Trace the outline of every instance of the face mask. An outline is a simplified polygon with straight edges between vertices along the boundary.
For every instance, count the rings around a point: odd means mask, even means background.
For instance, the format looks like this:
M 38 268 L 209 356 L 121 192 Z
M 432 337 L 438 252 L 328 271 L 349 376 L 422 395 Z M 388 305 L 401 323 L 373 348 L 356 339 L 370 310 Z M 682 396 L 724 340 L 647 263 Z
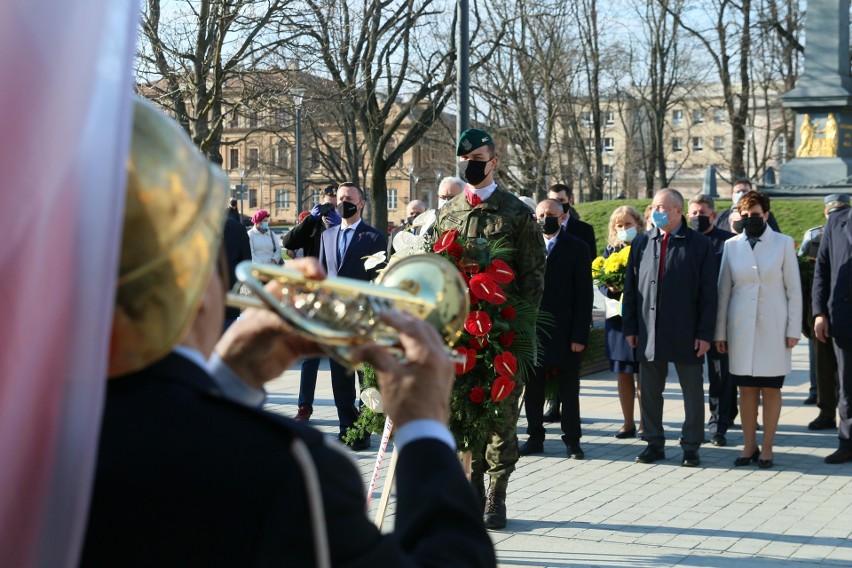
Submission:
M 691 228 L 701 233 L 706 232 L 710 227 L 710 216 L 699 215 L 694 217 L 689 220 L 689 224 Z
M 748 237 L 758 237 L 763 233 L 765 225 L 764 217 L 747 217 L 742 219 L 742 227 Z
M 735 206 L 740 199 L 744 194 L 744 192 L 738 192 L 733 194 L 732 195 L 732 206 Z
M 341 215 L 344 219 L 348 219 L 352 217 L 357 214 L 358 210 L 357 205 L 347 201 L 343 201 L 338 205 L 338 209 Z
M 460 162 L 459 169 L 460 177 L 468 183 L 474 186 L 478 185 L 484 181 L 487 176 L 485 170 L 488 161 L 467 160 Z
M 558 217 L 547 216 L 542 219 L 539 219 L 538 222 L 542 229 L 543 234 L 550 235 L 555 233 L 559 231 L 560 226 Z
M 635 227 L 631 227 L 625 230 L 621 230 L 617 231 L 617 237 L 621 242 L 629 243 L 633 241 L 637 234 L 637 230 Z
M 442 208 L 442 207 L 451 200 L 448 199 L 438 198 L 438 209 Z
M 732 222 L 732 229 L 733 229 L 735 233 L 740 234 L 743 232 L 743 221 L 741 218 L 740 220 L 736 220 Z
M 261 228 L 264 230 L 268 230 L 269 226 L 268 227 L 268 222 L 264 221 L 261 224 Z
M 570 204 L 567 202 L 563 203 L 562 204 L 563 213 L 569 213 L 570 208 Z
M 669 224 L 669 220 L 668 216 L 666 212 L 658 211 L 652 211 L 652 222 L 655 227 L 659 228 L 665 226 Z

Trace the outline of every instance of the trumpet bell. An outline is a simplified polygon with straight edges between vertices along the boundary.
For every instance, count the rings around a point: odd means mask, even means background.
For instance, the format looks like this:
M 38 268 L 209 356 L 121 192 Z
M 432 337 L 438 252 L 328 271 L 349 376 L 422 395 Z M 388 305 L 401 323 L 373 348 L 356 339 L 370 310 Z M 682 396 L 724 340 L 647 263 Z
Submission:
M 464 321 L 469 311 L 469 299 L 465 282 L 457 270 L 449 261 L 435 255 L 424 254 L 406 257 L 390 265 L 375 284 L 343 277 L 335 277 L 320 281 L 307 279 L 298 271 L 273 265 L 258 265 L 245 261 L 236 267 L 237 280 L 250 290 L 251 296 L 229 293 L 228 304 L 235 307 L 263 307 L 275 311 L 300 335 L 316 342 L 332 357 L 348 367 L 355 366 L 350 353 L 354 348 L 367 342 L 375 342 L 393 349 L 399 345 L 399 331 L 381 322 L 379 315 L 384 311 L 392 309 L 407 312 L 433 326 L 442 336 L 449 347 L 453 346 L 462 334 Z M 263 282 L 274 280 L 282 285 L 280 300 L 265 290 Z

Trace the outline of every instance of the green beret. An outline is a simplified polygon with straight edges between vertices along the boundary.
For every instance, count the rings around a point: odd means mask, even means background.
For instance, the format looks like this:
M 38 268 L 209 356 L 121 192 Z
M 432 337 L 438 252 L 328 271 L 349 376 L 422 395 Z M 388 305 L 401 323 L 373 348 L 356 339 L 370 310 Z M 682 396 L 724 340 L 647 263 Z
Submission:
M 482 130 L 470 128 L 464 131 L 460 136 L 457 147 L 457 156 L 461 156 L 469 153 L 478 148 L 486 145 L 493 144 L 493 140 L 490 134 Z

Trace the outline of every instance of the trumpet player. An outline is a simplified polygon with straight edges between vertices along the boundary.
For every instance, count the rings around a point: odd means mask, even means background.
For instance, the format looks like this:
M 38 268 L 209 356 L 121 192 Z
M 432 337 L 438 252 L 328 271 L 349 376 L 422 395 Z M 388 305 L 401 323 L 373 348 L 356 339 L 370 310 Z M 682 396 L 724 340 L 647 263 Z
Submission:
M 493 546 L 485 530 L 474 495 L 455 455 L 453 439 L 446 427 L 454 371 L 437 332 L 427 324 L 399 312 L 383 313 L 384 322 L 398 329 L 406 360 L 401 362 L 375 343 L 355 353 L 376 368 L 387 414 L 395 421 L 398 465 L 396 529 L 384 535 L 366 518 L 364 489 L 357 468 L 348 456 L 310 427 L 229 399 L 205 361 L 215 351 L 232 378 L 256 390 L 302 356 L 319 353 L 317 344 L 299 337 L 270 311 L 249 310 L 219 339 L 223 319 L 227 272 L 223 256 L 215 253 L 220 247 L 226 179 L 204 159 L 178 125 L 153 106 L 137 100 L 129 161 L 123 246 L 116 297 L 107 390 L 93 491 L 81 566 L 240 566 L 425 565 L 496 566 Z M 316 259 L 303 259 L 290 264 L 312 279 L 325 277 Z M 166 211 L 184 211 L 179 228 Z

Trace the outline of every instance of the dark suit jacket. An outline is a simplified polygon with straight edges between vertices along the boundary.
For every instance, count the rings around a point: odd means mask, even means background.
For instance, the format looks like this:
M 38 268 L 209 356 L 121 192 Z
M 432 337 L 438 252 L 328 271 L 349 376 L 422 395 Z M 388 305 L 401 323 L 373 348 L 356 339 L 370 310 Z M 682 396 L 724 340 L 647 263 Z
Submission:
M 315 217 L 308 215 L 304 220 L 293 228 L 283 237 L 282 242 L 283 248 L 290 250 L 296 250 L 303 249 L 305 257 L 312 257 L 319 258 L 321 245 L 321 236 L 326 228 L 320 217 Z
M 830 215 L 824 229 L 816 260 L 812 296 L 812 306 L 814 314 L 828 315 L 830 336 L 844 338 L 852 338 L 852 208 L 848 210 Z
M 545 282 L 540 308 L 553 316 L 555 322 L 551 325 L 545 324 L 539 326 L 538 333 L 543 353 L 539 363 L 546 367 L 562 367 L 579 363 L 579 354 L 571 351 L 570 344 L 576 342 L 587 346 L 593 306 L 593 290 L 589 256 L 585 243 L 560 229 L 556 243 L 546 261 Z
M 340 266 L 338 266 L 337 259 L 338 236 L 342 225 L 332 227 L 323 232 L 321 240 L 320 261 L 326 270 L 329 276 L 339 276 L 369 281 L 374 280 L 382 264 L 368 271 L 364 266 L 364 257 L 368 256 L 387 249 L 387 241 L 386 236 L 367 224 L 362 220 L 354 234 L 350 239 L 345 255 Z
M 81 566 L 163 567 L 314 566 L 316 562 L 304 471 L 292 450 L 293 439 L 303 441 L 317 470 L 333 566 L 496 565 L 493 548 L 482 522 L 482 511 L 453 451 L 441 442 L 421 439 L 404 448 L 398 460 L 396 529 L 383 536 L 365 514 L 364 484 L 352 459 L 317 431 L 281 416 L 246 407 L 223 398 L 206 372 L 180 355 L 172 354 L 141 372 L 108 381 L 94 488 Z
M 589 262 L 591 267 L 591 260 L 596 257 L 596 239 L 594 229 L 591 225 L 582 221 L 572 216 L 568 219 L 567 224 L 563 227 L 568 234 L 583 241 L 587 245 L 589 253 Z
M 229 287 L 232 288 L 236 285 L 235 267 L 240 262 L 246 260 L 250 261 L 252 257 L 249 239 L 246 229 L 239 220 L 239 214 L 235 211 L 229 208 L 224 228 L 223 242 L 227 258 L 229 274 Z M 226 310 L 226 314 L 229 318 L 234 319 L 240 315 L 240 309 L 228 307 Z
M 713 342 L 716 319 L 718 271 L 710 239 L 689 228 L 684 219 L 679 229 L 669 236 L 662 282 L 658 281 L 659 256 L 662 233 L 658 228 L 638 235 L 631 246 L 626 275 L 623 302 L 623 331 L 626 336 L 639 335 L 638 355 L 641 361 L 662 361 L 699 365 L 703 360 L 696 357 L 694 339 Z

